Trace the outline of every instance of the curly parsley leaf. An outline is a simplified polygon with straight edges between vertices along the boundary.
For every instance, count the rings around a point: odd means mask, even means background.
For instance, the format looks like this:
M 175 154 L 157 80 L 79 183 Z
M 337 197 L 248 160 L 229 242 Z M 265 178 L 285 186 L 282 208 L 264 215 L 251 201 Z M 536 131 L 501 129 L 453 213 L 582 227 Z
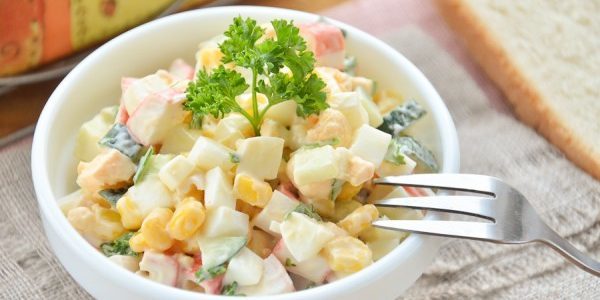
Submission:
M 209 73 L 200 69 L 196 80 L 190 84 L 186 92 L 187 99 L 183 106 L 193 112 L 193 126 L 197 127 L 202 116 L 211 115 L 216 118 L 220 118 L 229 113 L 238 112 L 248 119 L 258 136 L 262 120 L 267 110 L 274 105 L 287 100 L 294 100 L 297 104 L 297 114 L 303 117 L 313 114 L 317 114 L 328 107 L 326 101 L 325 84 L 319 77 L 312 73 L 315 62 L 314 54 L 307 49 L 306 42 L 300 35 L 299 29 L 290 21 L 282 20 L 271 21 L 276 38 L 264 38 L 265 30 L 257 24 L 255 20 L 248 18 L 236 17 L 224 35 L 228 38 L 218 46 L 223 54 L 222 63 L 233 63 L 234 65 L 250 69 L 252 76 L 251 85 L 247 84 L 242 76 L 236 71 L 221 66 Z M 235 97 L 247 90 L 249 87 L 252 94 L 252 113 L 245 112 L 235 100 Z M 268 98 L 268 105 L 259 111 L 257 100 L 257 93 L 263 93 Z
M 135 252 L 130 248 L 129 241 L 134 234 L 133 232 L 128 232 L 123 235 L 115 240 L 111 242 L 101 244 L 100 249 L 105 256 L 109 257 L 115 255 L 138 256 L 140 253 Z

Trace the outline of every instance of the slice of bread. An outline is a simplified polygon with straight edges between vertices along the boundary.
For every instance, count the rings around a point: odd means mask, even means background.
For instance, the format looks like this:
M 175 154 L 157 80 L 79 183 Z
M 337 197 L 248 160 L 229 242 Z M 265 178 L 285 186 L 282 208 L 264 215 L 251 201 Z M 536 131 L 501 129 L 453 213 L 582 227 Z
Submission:
M 496 84 L 502 89 L 512 105 L 517 116 L 524 122 L 535 128 L 560 149 L 576 164 L 596 178 L 600 180 L 600 1 L 568 0 L 507 1 L 503 0 L 438 0 L 437 4 L 443 16 L 449 24 L 463 39 L 470 52 Z

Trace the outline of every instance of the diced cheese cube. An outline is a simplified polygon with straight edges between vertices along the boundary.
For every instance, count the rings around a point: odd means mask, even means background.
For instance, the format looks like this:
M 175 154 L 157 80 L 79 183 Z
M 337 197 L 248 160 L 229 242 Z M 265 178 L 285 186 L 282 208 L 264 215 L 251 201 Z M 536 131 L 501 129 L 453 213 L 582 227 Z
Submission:
M 297 105 L 295 101 L 291 100 L 285 101 L 272 106 L 265 114 L 265 119 L 271 119 L 275 121 L 284 126 L 291 126 L 296 118 L 297 114 L 296 113 Z
M 306 185 L 310 183 L 323 181 L 335 178 L 340 174 L 340 167 L 335 155 L 334 148 L 329 145 L 311 149 L 306 149 L 298 151 L 292 156 L 291 162 L 288 162 L 288 170 L 293 170 L 291 174 L 288 171 L 288 176 L 293 180 L 296 186 Z
M 207 172 L 205 181 L 206 185 L 204 200 L 206 208 L 209 209 L 219 207 L 227 207 L 233 209 L 235 209 L 236 202 L 234 197 L 230 178 L 225 174 L 221 168 L 215 167 Z
M 226 285 L 236 282 L 240 286 L 245 286 L 254 285 L 258 283 L 262 277 L 264 268 L 263 261 L 260 257 L 246 247 L 244 247 L 229 261 L 226 272 L 223 279 L 223 284 Z
M 285 215 L 291 211 L 298 206 L 300 202 L 292 199 L 288 197 L 279 191 L 274 190 L 271 198 L 267 205 L 263 209 L 253 220 L 254 225 L 259 228 L 274 235 L 275 235 L 273 231 L 272 233 L 269 228 L 271 223 L 271 221 L 282 222 Z
M 358 129 L 355 135 L 354 141 L 350 149 L 352 153 L 372 163 L 377 168 L 382 162 L 387 151 L 391 139 L 391 135 L 365 124 Z
M 204 170 L 209 170 L 215 167 L 219 167 L 226 171 L 232 168 L 234 164 L 231 160 L 231 154 L 233 151 L 218 143 L 211 139 L 201 136 L 196 141 L 192 149 L 188 155 L 188 159 L 195 163 L 198 167 Z
M 364 107 L 368 115 L 369 121 L 369 125 L 376 128 L 380 126 L 383 122 L 383 117 L 379 110 L 377 106 L 361 87 L 358 91 L 360 94 L 360 98 L 362 106 Z
M 117 150 L 112 148 L 111 147 L 97 156 L 88 163 L 84 162 L 80 162 L 78 166 L 78 170 L 77 184 L 83 189 L 88 192 L 93 193 L 97 192 L 102 189 L 116 185 L 116 184 L 129 181 L 136 171 L 136 167 L 129 157 L 126 156 Z
M 170 131 L 177 125 L 182 123 L 185 117 L 185 113 L 182 104 L 183 98 L 178 94 L 171 90 L 167 90 L 163 92 L 147 95 L 131 115 L 127 122 L 127 127 L 132 136 L 139 142 L 147 146 L 150 145 L 161 144 L 167 136 Z
M 214 237 L 237 236 L 248 236 L 249 231 L 249 220 L 248 215 L 237 211 L 228 207 L 222 206 L 207 210 L 206 218 L 202 227 L 202 237 Z
M 140 103 L 148 96 L 153 93 L 159 92 L 168 89 L 173 82 L 173 77 L 164 70 L 160 70 L 155 73 L 128 83 L 128 85 L 122 96 L 122 100 L 129 115 L 131 116 L 137 108 Z
M 80 160 L 86 162 L 90 161 L 102 151 L 103 147 L 97 143 L 108 132 L 115 120 L 114 116 L 116 108 L 114 105 L 103 109 L 89 121 L 84 123 L 79 130 L 76 141 L 75 152 L 76 157 Z
M 296 261 L 301 262 L 313 257 L 317 255 L 327 242 L 334 238 L 334 234 L 326 227 L 315 220 L 303 214 L 295 212 L 292 212 L 280 225 L 281 234 L 285 244 Z
M 201 135 L 201 130 L 197 129 L 191 129 L 188 124 L 181 123 L 170 130 L 163 142 L 159 153 L 166 153 L 177 154 L 190 151 L 198 137 Z
M 343 113 L 350 124 L 353 130 L 355 130 L 364 124 L 369 124 L 369 117 L 368 113 L 363 106 L 361 100 L 361 95 L 357 92 L 345 92 L 341 93 L 337 93 L 333 94 L 330 98 L 329 103 L 331 107 Z
M 275 295 L 292 292 L 295 290 L 293 283 L 284 267 L 274 255 L 271 255 L 263 260 L 264 271 L 261 279 L 258 284 L 249 286 L 240 286 L 237 290 L 238 293 L 250 296 Z
M 275 179 L 277 176 L 283 153 L 284 139 L 273 137 L 264 137 L 254 137 L 243 140 L 238 147 L 238 152 L 240 156 L 240 162 L 237 169 L 237 173 L 246 173 L 251 175 L 260 180 L 268 180 Z
M 271 119 L 264 119 L 260 129 L 260 135 L 264 137 L 275 137 L 280 138 L 284 140 L 284 146 L 288 147 L 292 146 L 292 135 L 291 131 L 284 126 L 278 122 Z
M 178 155 L 167 163 L 160 169 L 159 173 L 159 177 L 162 182 L 172 191 L 177 189 L 193 172 L 195 167 L 188 159 L 181 155 Z

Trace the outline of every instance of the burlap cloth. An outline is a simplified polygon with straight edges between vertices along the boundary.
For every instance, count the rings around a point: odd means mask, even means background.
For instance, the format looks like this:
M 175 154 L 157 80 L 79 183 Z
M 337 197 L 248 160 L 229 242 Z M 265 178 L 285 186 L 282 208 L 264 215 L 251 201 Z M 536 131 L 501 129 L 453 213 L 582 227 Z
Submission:
M 503 178 L 523 192 L 531 201 L 546 222 L 578 247 L 596 257 L 600 257 L 600 184 L 574 166 L 540 136 L 514 119 L 507 109 L 494 107 L 470 75 L 430 38 L 419 29 L 410 26 L 386 35 L 384 39 L 415 63 L 432 82 L 448 105 L 457 127 L 460 140 L 462 172 L 488 174 Z M 458 240 L 449 240 L 433 263 L 404 297 L 408 299 L 523 298 L 553 299 L 558 298 L 591 299 L 600 297 L 600 280 L 578 269 L 544 246 L 532 244 L 520 246 Z M 31 135 L 0 147 L 0 299 L 84 299 L 90 297 L 66 272 L 50 250 L 42 229 L 31 180 L 30 165 Z

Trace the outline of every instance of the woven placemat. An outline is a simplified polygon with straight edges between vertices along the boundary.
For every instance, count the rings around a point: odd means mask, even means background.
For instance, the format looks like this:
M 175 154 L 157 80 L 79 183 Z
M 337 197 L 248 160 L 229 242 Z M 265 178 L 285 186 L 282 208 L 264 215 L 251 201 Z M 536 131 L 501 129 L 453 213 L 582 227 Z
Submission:
M 504 178 L 525 194 L 549 224 L 581 249 L 600 257 L 600 184 L 567 161 L 559 152 L 533 131 L 518 122 L 504 109 L 493 108 L 475 82 L 449 55 L 418 29 L 407 27 L 384 37 L 388 42 L 415 63 L 432 82 L 449 106 L 458 130 L 461 146 L 462 172 L 487 174 Z M 506 246 L 473 241 L 451 240 L 441 251 L 439 256 L 422 277 L 403 297 L 409 299 L 511 298 L 515 299 L 532 298 L 564 298 L 591 299 L 600 297 L 600 280 L 576 268 L 546 247 L 538 245 Z M 31 136 L 26 136 L 0 149 L 0 299 L 85 299 L 89 297 L 64 270 L 50 250 L 41 226 L 31 180 L 30 161 Z

